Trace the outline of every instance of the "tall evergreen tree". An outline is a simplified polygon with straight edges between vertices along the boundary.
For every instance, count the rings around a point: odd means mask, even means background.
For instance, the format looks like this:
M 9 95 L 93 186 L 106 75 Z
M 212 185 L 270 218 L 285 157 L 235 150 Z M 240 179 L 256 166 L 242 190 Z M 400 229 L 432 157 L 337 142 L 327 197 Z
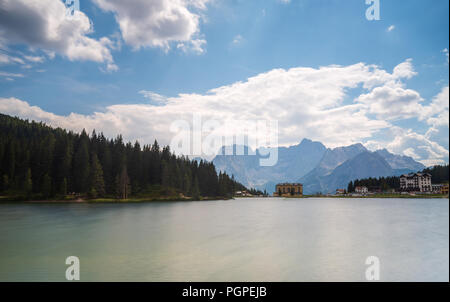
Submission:
M 117 191 L 117 197 L 121 199 L 126 199 L 129 197 L 130 189 L 130 180 L 127 172 L 127 168 L 125 165 L 122 169 L 121 173 L 117 175 L 116 181 Z
M 32 190 L 32 180 L 31 169 L 29 168 L 28 167 L 27 171 L 23 185 L 23 190 L 26 194 L 28 197 L 31 194 Z
M 47 198 L 51 196 L 51 189 L 52 191 L 51 184 L 51 179 L 49 175 L 47 174 L 45 174 L 42 179 L 42 186 L 41 184 L 42 190 L 42 194 L 44 198 Z
M 101 197 L 105 196 L 105 189 L 103 175 L 103 171 L 100 163 L 96 154 L 94 152 L 91 157 L 90 178 L 90 188 L 89 193 L 92 198 Z
M 194 184 L 193 182 L 191 194 L 192 198 L 196 200 L 200 199 L 200 194 L 198 178 L 196 176 L 194 179 Z
M 349 181 L 351 182 L 348 184 L 347 192 L 352 193 L 350 192 L 354 192 L 353 181 Z
M 84 193 L 88 192 L 89 186 L 89 160 L 88 141 L 82 133 L 78 147 L 74 156 L 73 166 L 74 184 L 74 190 L 79 193 Z

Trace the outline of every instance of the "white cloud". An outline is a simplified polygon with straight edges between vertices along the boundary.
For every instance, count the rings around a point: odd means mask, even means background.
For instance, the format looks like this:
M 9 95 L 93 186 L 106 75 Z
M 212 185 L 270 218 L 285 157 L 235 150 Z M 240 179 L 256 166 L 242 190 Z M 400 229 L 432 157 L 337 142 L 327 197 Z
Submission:
M 449 50 L 446 48 L 441 51 L 445 54 L 445 55 L 447 59 L 447 63 L 449 63 Z
M 407 59 L 405 62 L 401 63 L 394 68 L 393 72 L 393 76 L 395 79 L 404 78 L 409 79 L 417 75 L 412 64 L 412 59 Z
M 375 141 L 369 141 L 365 144 L 367 148 L 373 150 L 374 147 L 381 146 L 394 153 L 409 156 L 427 166 L 448 163 L 449 157 L 449 151 L 439 144 L 431 140 L 427 136 L 415 132 L 410 129 L 405 129 L 395 126 L 391 126 L 391 127 L 383 130 L 383 140 Z
M 29 61 L 35 63 L 43 63 L 45 60 L 46 59 L 42 56 L 33 56 L 25 55 L 24 58 Z
M 105 38 L 98 40 L 88 37 L 93 30 L 92 24 L 88 17 L 81 11 L 75 11 L 74 16 L 69 19 L 66 15 L 66 9 L 63 1 L 47 0 L 32 1 L 26 0 L 2 0 L 0 7 L 0 40 L 7 44 L 25 44 L 34 49 L 42 49 L 52 57 L 56 53 L 66 57 L 70 60 L 80 60 L 91 61 L 113 65 L 113 58 L 108 47 L 109 39 Z
M 356 100 L 357 102 L 365 104 L 368 108 L 370 113 L 376 114 L 381 119 L 393 120 L 398 119 L 402 119 L 421 116 L 422 111 L 422 107 L 420 103 L 423 101 L 418 92 L 410 89 L 405 89 L 398 85 L 384 85 L 386 86 L 377 87 L 368 93 L 360 95 Z
M 193 6 L 199 9 L 203 10 L 207 9 L 206 8 L 207 3 L 211 2 L 211 0 L 188 0 L 188 5 Z
M 167 97 L 166 97 L 154 92 L 146 90 L 142 90 L 138 92 L 144 96 L 144 97 L 149 99 L 157 104 L 165 104 L 167 101 Z
M 82 129 L 102 131 L 111 138 L 121 132 L 127 140 L 139 140 L 145 143 L 151 143 L 156 137 L 163 144 L 169 144 L 174 134 L 170 132 L 170 126 L 173 121 L 181 119 L 192 123 L 193 113 L 201 114 L 203 120 L 212 119 L 224 122 L 230 120 L 252 121 L 265 120 L 279 120 L 279 144 L 284 145 L 295 144 L 305 137 L 321 141 L 330 147 L 346 145 L 358 142 L 366 141 L 368 146 L 388 147 L 389 150 L 405 154 L 416 154 L 416 158 L 425 163 L 448 161 L 448 151 L 428 136 L 393 126 L 382 113 L 383 108 L 373 106 L 372 102 L 385 102 L 388 109 L 396 108 L 389 118 L 403 119 L 420 114 L 414 110 L 410 112 L 402 108 L 419 103 L 424 108 L 442 106 L 442 101 L 445 97 L 445 92 L 431 101 L 430 105 L 424 105 L 418 93 L 402 86 L 401 79 L 408 78 L 414 74 L 410 60 L 398 65 L 391 74 L 375 66 L 362 63 L 346 66 L 329 66 L 317 68 L 307 68 L 275 69 L 252 77 L 243 82 L 238 82 L 213 89 L 204 94 L 181 94 L 175 97 L 165 97 L 152 91 L 142 90 L 141 94 L 150 99 L 153 103 L 114 105 L 106 107 L 102 112 L 85 115 L 73 113 L 67 116 L 54 115 L 19 99 L 0 99 L 0 112 L 25 118 L 41 120 L 50 124 L 77 131 Z M 343 103 L 348 97 L 348 90 L 363 86 L 366 91 L 357 103 L 350 104 Z M 419 115 L 425 127 L 429 117 L 436 117 L 443 112 L 436 109 L 430 109 L 426 116 Z M 218 132 L 227 135 L 231 132 L 222 124 Z M 381 139 L 376 139 L 382 131 L 389 132 Z M 382 99 L 382 95 L 386 95 L 386 100 Z
M 414 117 L 424 119 L 424 106 L 422 105 L 423 99 L 417 91 L 405 88 L 402 80 L 411 78 L 417 74 L 413 67 L 411 58 L 405 61 L 399 64 L 393 69 L 393 73 L 389 74 L 383 71 L 378 71 L 374 72 L 377 76 L 373 86 L 365 86 L 370 90 L 366 93 L 361 95 L 355 99 L 355 102 L 365 105 L 369 113 L 375 114 L 378 118 L 388 120 L 406 119 Z M 371 88 L 378 85 L 379 87 Z
M 388 32 L 390 32 L 394 30 L 395 29 L 395 25 L 390 25 L 387 29 Z
M 232 44 L 237 45 L 243 42 L 244 40 L 244 38 L 239 34 L 237 35 L 233 38 Z
M 206 52 L 205 47 L 207 43 L 207 41 L 203 39 L 195 39 L 188 42 L 180 43 L 177 46 L 177 48 L 182 50 L 183 52 L 188 53 L 192 53 L 200 55 Z
M 21 64 L 25 64 L 24 60 L 18 57 L 12 56 L 4 53 L 0 53 L 0 64 L 17 64 L 15 63 Z
M 421 120 L 426 119 L 428 124 L 434 127 L 444 126 L 449 127 L 449 86 L 445 86 L 437 96 L 433 98 L 432 102 L 427 106 L 423 107 L 421 114 Z
M 119 0 L 93 0 L 102 10 L 113 12 L 121 31 L 122 36 L 125 42 L 136 49 L 143 47 L 160 47 L 168 51 L 171 42 L 185 43 L 191 43 L 196 47 L 203 45 L 206 41 L 197 39 L 199 31 L 200 16 L 189 9 L 189 6 L 199 9 L 205 9 L 208 1 L 204 0 L 193 0 L 189 1 L 177 0 L 131 0 L 127 1 Z
M 19 78 L 23 78 L 24 76 L 23 74 L 15 73 L 4 72 L 0 71 L 0 76 L 2 77 L 6 77 L 13 78 L 11 77 Z

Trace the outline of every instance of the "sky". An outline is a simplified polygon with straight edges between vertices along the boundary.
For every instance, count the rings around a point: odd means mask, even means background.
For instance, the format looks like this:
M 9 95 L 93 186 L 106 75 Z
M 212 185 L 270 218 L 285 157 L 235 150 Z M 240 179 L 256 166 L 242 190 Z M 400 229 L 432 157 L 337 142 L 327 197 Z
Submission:
M 362 142 L 370 151 L 385 148 L 394 153 L 410 156 L 426 165 L 442 164 L 449 162 L 449 2 L 445 0 L 379 0 L 379 20 L 368 20 L 365 12 L 375 4 L 359 0 L 79 0 L 79 9 L 71 13 L 62 0 L 0 0 L 0 112 L 77 131 L 94 129 L 112 138 L 121 132 L 126 140 L 138 140 L 143 144 L 152 143 L 156 138 L 162 144 L 169 144 L 174 135 L 171 126 L 175 120 L 193 121 L 193 112 L 206 120 L 278 120 L 278 143 L 285 146 L 297 144 L 304 138 L 322 142 L 329 148 Z M 224 136 L 231 135 L 228 127 L 217 128 Z

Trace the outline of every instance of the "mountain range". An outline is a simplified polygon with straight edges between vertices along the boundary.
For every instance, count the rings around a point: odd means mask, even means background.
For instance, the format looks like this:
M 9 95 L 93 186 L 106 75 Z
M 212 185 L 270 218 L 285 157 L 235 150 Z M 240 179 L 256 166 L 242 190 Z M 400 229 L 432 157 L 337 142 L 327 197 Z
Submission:
M 269 193 L 274 192 L 276 183 L 283 182 L 303 182 L 305 195 L 319 192 L 326 193 L 333 192 L 338 188 L 346 188 L 348 183 L 353 180 L 370 177 L 395 176 L 424 169 L 424 165 L 407 156 L 393 154 L 384 149 L 373 152 L 369 151 L 360 143 L 348 146 L 333 148 L 327 148 L 321 143 L 304 138 L 300 144 L 287 147 L 278 147 L 278 161 L 276 165 L 269 167 L 264 167 L 259 165 L 260 154 L 259 149 L 253 151 L 244 145 L 244 155 L 217 155 L 213 160 L 216 169 L 234 175 L 236 180 L 249 187 L 265 190 Z M 236 146 L 230 146 L 226 147 L 235 150 Z M 252 151 L 257 155 L 249 155 Z

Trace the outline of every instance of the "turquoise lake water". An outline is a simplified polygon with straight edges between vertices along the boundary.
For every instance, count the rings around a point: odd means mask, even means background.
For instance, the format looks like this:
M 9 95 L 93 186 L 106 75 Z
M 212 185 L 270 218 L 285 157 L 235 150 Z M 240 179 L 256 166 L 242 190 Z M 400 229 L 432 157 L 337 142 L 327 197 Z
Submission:
M 185 202 L 157 202 L 137 204 L 0 204 L 0 281 L 64 281 L 66 268 L 65 259 L 69 256 L 77 256 L 80 260 L 80 281 L 365 281 L 366 257 L 375 256 L 380 260 L 380 281 L 449 281 L 449 199 L 322 199 L 318 198 L 298 199 L 255 198 L 223 201 Z

